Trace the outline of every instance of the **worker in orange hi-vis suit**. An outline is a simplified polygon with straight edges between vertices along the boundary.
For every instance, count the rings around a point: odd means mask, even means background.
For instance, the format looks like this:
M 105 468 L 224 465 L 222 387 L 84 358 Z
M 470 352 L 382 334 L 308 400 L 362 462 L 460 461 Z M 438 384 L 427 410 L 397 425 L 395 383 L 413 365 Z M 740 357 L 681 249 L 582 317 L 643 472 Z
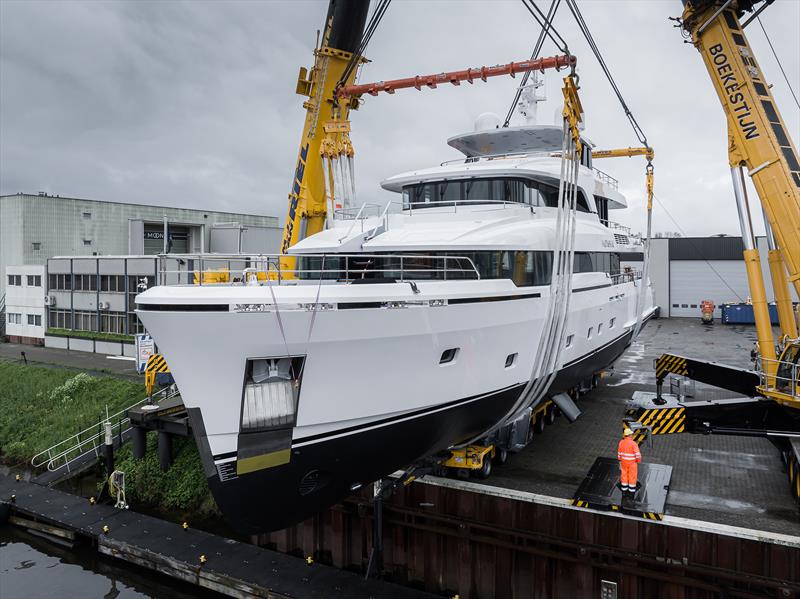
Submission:
M 637 465 L 641 460 L 641 456 L 639 448 L 636 442 L 632 439 L 633 431 L 629 428 L 625 426 L 623 439 L 619 441 L 618 450 L 618 457 L 621 471 L 620 480 L 623 493 L 627 492 L 634 493 L 636 489 L 638 469 Z

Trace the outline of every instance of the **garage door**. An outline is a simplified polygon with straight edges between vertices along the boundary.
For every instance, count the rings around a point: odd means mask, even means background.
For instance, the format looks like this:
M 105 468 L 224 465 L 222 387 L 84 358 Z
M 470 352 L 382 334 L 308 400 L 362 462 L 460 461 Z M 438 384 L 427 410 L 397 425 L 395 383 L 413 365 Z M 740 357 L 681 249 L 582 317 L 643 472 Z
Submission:
M 743 260 L 713 260 L 708 262 L 701 260 L 679 260 L 670 262 L 670 316 L 687 317 L 700 317 L 700 303 L 704 300 L 711 300 L 716 304 L 715 316 L 720 317 L 721 313 L 719 307 L 724 302 L 744 301 L 749 295 L 745 266 Z

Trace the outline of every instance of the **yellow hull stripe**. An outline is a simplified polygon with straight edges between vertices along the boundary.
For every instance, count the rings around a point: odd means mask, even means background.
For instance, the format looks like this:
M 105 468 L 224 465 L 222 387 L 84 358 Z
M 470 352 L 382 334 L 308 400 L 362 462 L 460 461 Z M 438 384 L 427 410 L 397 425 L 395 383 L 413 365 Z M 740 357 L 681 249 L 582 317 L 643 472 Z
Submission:
M 257 456 L 239 459 L 237 462 L 237 474 L 241 475 L 268 468 L 270 468 L 289 463 L 290 462 L 291 448 L 285 449 Z

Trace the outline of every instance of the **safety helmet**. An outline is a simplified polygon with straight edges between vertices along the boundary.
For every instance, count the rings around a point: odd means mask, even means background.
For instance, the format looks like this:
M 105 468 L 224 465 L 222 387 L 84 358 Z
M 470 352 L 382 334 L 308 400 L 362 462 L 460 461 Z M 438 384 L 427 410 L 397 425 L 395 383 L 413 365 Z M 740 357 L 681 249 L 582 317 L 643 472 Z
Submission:
M 629 436 L 633 435 L 633 431 L 629 428 L 627 426 L 624 430 L 624 436 Z

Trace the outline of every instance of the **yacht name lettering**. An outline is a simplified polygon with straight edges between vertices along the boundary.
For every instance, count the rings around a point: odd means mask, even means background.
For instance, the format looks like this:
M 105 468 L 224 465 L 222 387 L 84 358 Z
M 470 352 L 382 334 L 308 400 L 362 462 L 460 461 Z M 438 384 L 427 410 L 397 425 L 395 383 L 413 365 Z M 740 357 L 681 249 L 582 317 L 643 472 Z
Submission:
M 738 122 L 746 139 L 754 139 L 760 136 L 757 125 L 751 118 L 752 114 L 751 109 L 746 100 L 743 93 L 739 91 L 741 86 L 737 80 L 727 56 L 723 51 L 722 44 L 715 44 L 708 49 L 719 76 L 721 85 L 728 95 L 728 100 L 733 107 L 733 115 Z
M 234 312 L 265 312 L 269 310 L 269 304 L 234 304 Z

